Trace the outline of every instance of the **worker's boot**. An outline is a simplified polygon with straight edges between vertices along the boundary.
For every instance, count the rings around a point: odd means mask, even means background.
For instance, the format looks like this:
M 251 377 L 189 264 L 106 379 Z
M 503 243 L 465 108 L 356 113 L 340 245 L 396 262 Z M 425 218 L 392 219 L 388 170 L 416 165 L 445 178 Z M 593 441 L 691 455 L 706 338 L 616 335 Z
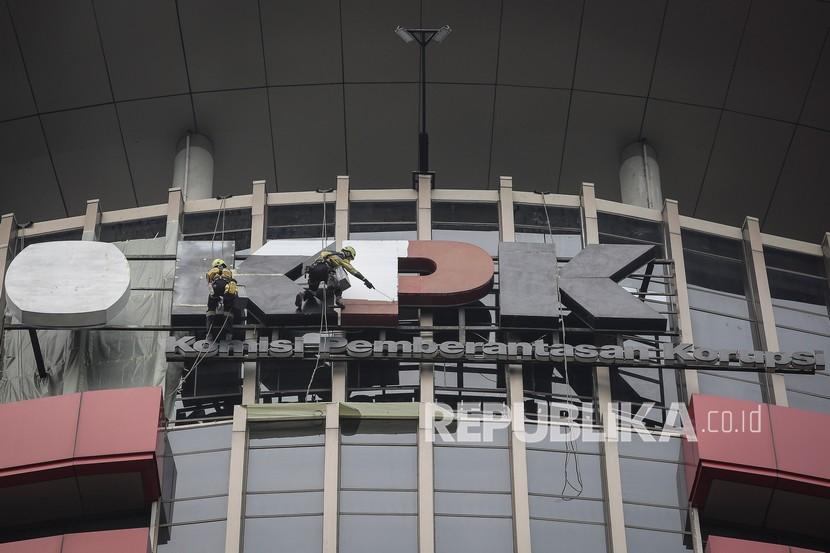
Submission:
M 302 292 L 298 292 L 296 296 L 295 301 L 296 310 L 297 312 L 301 312 L 304 298 L 304 293 Z

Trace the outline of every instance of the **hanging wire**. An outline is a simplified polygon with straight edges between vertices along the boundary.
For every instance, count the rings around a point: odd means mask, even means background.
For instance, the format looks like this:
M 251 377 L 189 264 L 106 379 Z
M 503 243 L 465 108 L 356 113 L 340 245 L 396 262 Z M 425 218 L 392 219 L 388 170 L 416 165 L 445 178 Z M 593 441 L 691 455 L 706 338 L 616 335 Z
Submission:
M 327 309 L 327 297 L 328 277 L 323 284 L 323 300 L 321 308 L 321 315 L 319 331 L 319 341 L 315 364 L 307 388 L 304 400 L 307 400 L 315 377 L 320 365 L 321 357 L 321 350 L 323 342 L 323 333 L 328 334 Z M 327 218 L 326 213 L 327 195 L 327 191 L 323 190 L 323 216 L 321 234 L 321 252 L 325 250 L 327 234 Z
M 560 494 L 565 502 L 578 498 L 582 495 L 584 489 L 576 444 L 570 439 L 565 442 L 566 451 L 564 463 L 564 478 L 563 487 Z M 556 288 L 559 313 L 559 321 L 561 329 L 563 345 L 567 343 L 561 297 L 561 293 L 557 280 L 557 286 Z M 567 356 L 563 357 L 564 376 L 566 391 L 566 398 L 569 405 L 574 399 L 569 379 Z M 540 192 L 544 209 L 549 234 L 552 244 L 553 240 L 552 228 L 545 196 L 545 192 Z M 570 456 L 573 456 L 576 481 L 576 484 L 572 483 L 569 474 Z M 566 496 L 566 493 L 569 488 L 576 493 L 572 496 Z M 558 274 L 558 265 L 555 268 Z

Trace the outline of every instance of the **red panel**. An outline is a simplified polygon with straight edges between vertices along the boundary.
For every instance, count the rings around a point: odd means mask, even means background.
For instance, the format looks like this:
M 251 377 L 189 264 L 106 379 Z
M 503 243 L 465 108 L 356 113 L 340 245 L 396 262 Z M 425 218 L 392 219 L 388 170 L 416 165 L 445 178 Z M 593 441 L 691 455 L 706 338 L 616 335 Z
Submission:
M 62 535 L 48 537 L 7 543 L 0 543 L 0 553 L 61 553 Z
M 378 326 L 396 326 L 398 322 L 398 302 L 388 302 L 371 300 L 349 299 L 343 299 L 344 308 L 341 315 L 341 322 L 345 325 Z
M 782 545 L 742 540 L 735 539 L 717 536 L 709 536 L 706 551 L 706 553 L 790 553 L 789 547 Z
M 22 479 L 11 477 L 36 470 L 43 470 L 69 466 L 72 458 L 76 427 L 81 399 L 81 394 L 66 395 L 11 403 L 0 406 L 0 443 L 4 444 L 0 452 L 0 486 L 18 483 Z
M 494 272 L 494 267 L 491 256 L 479 247 L 468 243 L 449 241 L 409 241 L 408 257 L 400 260 L 399 267 L 405 270 L 435 269 L 431 274 L 416 276 L 400 276 L 398 297 L 401 305 L 441 305 L 448 306 L 465 304 L 479 299 L 488 293 L 492 287 Z
M 772 429 L 779 471 L 790 474 L 797 479 L 805 478 L 823 480 L 825 486 L 830 486 L 830 435 L 830 416 L 815 412 L 776 406 L 770 406 Z
M 144 528 L 118 530 L 69 534 L 64 537 L 62 553 L 146 553 L 150 550 L 149 529 Z
M 78 432 L 74 453 L 75 458 L 102 456 L 145 454 L 155 452 L 157 444 L 160 417 L 161 389 L 157 387 L 143 387 L 91 392 L 84 393 L 81 403 Z

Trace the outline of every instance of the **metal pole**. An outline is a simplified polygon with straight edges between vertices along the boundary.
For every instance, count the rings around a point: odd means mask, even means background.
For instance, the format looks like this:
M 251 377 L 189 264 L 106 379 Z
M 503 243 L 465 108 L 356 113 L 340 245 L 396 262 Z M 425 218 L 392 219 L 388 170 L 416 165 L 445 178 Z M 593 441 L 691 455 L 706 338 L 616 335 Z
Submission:
M 421 126 L 419 136 L 419 174 L 425 174 L 429 171 L 428 154 L 428 135 L 426 129 L 426 47 L 428 42 L 426 33 L 422 31 L 419 43 L 421 50 Z

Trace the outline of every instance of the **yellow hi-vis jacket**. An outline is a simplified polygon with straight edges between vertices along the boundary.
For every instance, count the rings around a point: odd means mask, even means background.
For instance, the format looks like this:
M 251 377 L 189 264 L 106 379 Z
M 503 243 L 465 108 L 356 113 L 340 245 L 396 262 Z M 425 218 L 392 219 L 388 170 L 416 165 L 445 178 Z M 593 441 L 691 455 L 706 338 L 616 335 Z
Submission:
M 228 284 L 226 285 L 225 292 L 231 294 L 237 294 L 237 284 L 230 269 L 226 268 L 213 267 L 206 273 L 206 277 L 209 284 L 212 284 L 217 278 L 222 278 L 228 281 Z

